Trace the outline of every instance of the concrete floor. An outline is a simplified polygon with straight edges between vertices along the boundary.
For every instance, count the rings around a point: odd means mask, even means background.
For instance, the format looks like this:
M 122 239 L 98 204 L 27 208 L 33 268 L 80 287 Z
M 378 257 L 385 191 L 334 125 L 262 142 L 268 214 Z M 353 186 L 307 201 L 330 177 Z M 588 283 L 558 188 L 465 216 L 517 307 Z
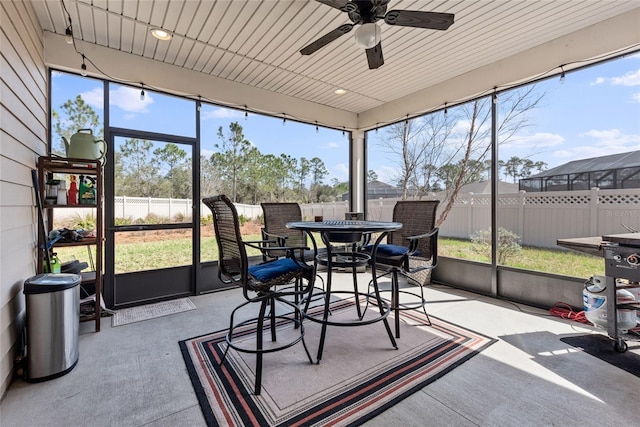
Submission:
M 560 341 L 563 336 L 602 332 L 575 322 L 551 316 L 545 311 L 436 285 L 426 288 L 429 313 L 499 340 L 481 353 L 368 422 L 367 426 L 543 426 L 552 425 L 577 426 L 638 425 L 640 417 L 640 379 Z M 81 323 L 79 363 L 70 373 L 54 380 L 32 384 L 16 378 L 0 405 L 0 423 L 3 427 L 28 426 L 205 426 L 177 341 L 227 327 L 229 312 L 243 299 L 240 290 L 231 290 L 191 298 L 198 308 L 191 311 L 112 328 L 110 318 L 104 318 L 101 332 L 93 333 L 92 323 Z M 334 274 L 334 287 L 350 287 L 351 274 Z M 634 352 L 640 347 L 636 341 L 629 345 Z

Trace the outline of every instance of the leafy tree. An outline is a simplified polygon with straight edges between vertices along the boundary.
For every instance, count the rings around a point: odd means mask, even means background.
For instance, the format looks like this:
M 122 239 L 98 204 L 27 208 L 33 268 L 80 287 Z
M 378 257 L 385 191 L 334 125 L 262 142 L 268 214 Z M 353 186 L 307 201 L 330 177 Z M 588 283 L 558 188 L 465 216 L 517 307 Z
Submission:
M 152 156 L 151 150 L 154 146 L 150 141 L 137 139 L 128 139 L 119 147 L 119 151 L 116 154 L 122 164 L 122 186 L 118 192 L 124 195 L 142 197 L 158 197 L 159 181 L 159 169 L 157 166 L 157 162 Z
M 333 178 L 331 184 L 335 195 L 337 199 L 341 198 L 341 196 L 349 191 L 349 183 L 347 182 L 340 182 L 337 178 Z
M 186 165 L 183 165 L 174 169 L 172 174 L 172 178 L 170 182 L 171 186 L 171 197 L 181 199 L 193 199 L 192 173 L 192 169 Z M 164 194 L 162 197 L 166 197 Z
M 186 183 L 180 181 L 186 177 L 190 177 L 190 174 L 185 174 L 185 169 L 189 169 L 186 163 L 187 158 L 187 154 L 185 150 L 181 149 L 174 143 L 167 143 L 161 148 L 156 148 L 153 153 L 160 164 L 166 164 L 169 169 L 164 178 L 170 183 L 170 190 L 169 197 L 191 198 L 189 189 L 186 197 L 184 197 L 185 184 L 190 189 L 190 179 Z
M 313 157 L 310 162 L 311 168 L 312 184 L 312 188 L 315 193 L 314 199 L 318 202 L 320 201 L 320 194 L 321 196 L 320 186 L 323 182 L 324 179 L 329 173 L 325 166 L 323 161 L 317 157 Z
M 312 183 L 314 185 L 320 185 L 324 179 L 329 173 L 325 166 L 323 160 L 317 157 L 313 157 L 310 162 L 311 167 Z
M 244 181 L 244 187 L 246 187 L 246 193 L 248 200 L 253 204 L 258 204 L 265 180 L 265 176 L 269 174 L 269 169 L 264 167 L 263 156 L 257 148 L 253 146 L 247 151 L 245 159 L 244 177 L 246 178 Z
M 245 139 L 242 126 L 235 122 L 230 123 L 228 132 L 224 134 L 222 126 L 219 127 L 217 135 L 221 143 L 216 144 L 216 148 L 222 150 L 213 158 L 226 176 L 230 177 L 231 181 L 231 201 L 237 202 L 237 189 L 239 177 L 244 164 L 245 159 L 251 146 L 250 142 Z
M 279 157 L 277 163 L 280 182 L 281 197 L 281 201 L 287 201 L 287 189 L 291 187 L 288 186 L 295 180 L 295 171 L 297 160 L 291 156 L 287 154 L 282 153 Z
M 450 188 L 455 185 L 462 172 L 463 164 L 462 160 L 455 163 L 448 163 L 437 169 L 435 174 L 444 184 L 446 188 Z M 484 163 L 473 159 L 471 159 L 466 163 L 467 171 L 463 176 L 463 180 L 461 184 L 464 185 L 482 180 L 485 169 Z
M 53 109 L 52 113 L 53 129 L 60 139 L 56 142 L 52 142 L 52 152 L 66 157 L 66 148 L 62 140 L 63 136 L 69 142 L 71 137 L 75 133 L 80 129 L 91 129 L 97 139 L 103 139 L 104 131 L 101 119 L 91 106 L 84 101 L 80 94 L 73 100 L 67 100 L 64 104 L 60 106 L 60 111 Z
M 367 182 L 370 182 L 378 180 L 378 176 L 376 172 L 373 170 L 369 170 L 367 176 Z
M 513 183 L 515 183 L 518 176 L 519 168 L 523 160 L 516 156 L 513 156 L 507 161 L 502 164 L 505 170 L 505 175 L 513 177 Z
M 315 195 L 315 199 L 316 203 L 331 202 L 336 200 L 336 193 L 335 188 L 328 185 L 323 184 L 319 184 L 314 187 Z
M 298 174 L 298 191 L 299 197 L 303 200 L 307 199 L 306 195 L 304 194 L 305 184 L 304 184 L 308 177 L 310 173 L 311 169 L 311 165 L 308 159 L 302 157 L 298 163 L 297 176 Z
M 283 166 L 281 160 L 276 156 L 272 154 L 268 154 L 263 156 L 262 162 L 263 166 L 268 172 L 264 174 L 263 185 L 263 191 L 266 195 L 266 201 L 273 202 L 278 200 L 278 195 L 281 194 L 280 187 L 281 178 L 279 178 L 280 170 Z
M 525 178 L 530 176 L 535 168 L 539 172 L 545 169 L 547 165 L 545 162 L 540 161 L 534 162 L 529 159 L 522 159 L 516 156 L 512 156 L 509 160 L 505 162 L 501 160 L 498 163 L 498 167 L 505 170 L 505 177 L 513 177 L 513 183 L 516 183 L 517 178 Z

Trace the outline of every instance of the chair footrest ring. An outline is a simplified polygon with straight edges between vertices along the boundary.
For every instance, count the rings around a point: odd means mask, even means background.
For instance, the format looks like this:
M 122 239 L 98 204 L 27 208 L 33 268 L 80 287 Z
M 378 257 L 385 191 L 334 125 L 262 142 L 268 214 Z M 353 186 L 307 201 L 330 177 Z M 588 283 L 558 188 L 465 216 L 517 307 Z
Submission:
M 292 317 L 282 315 L 278 315 L 274 317 L 280 320 L 280 325 L 284 322 L 290 322 L 299 328 L 300 333 L 296 335 L 294 339 L 278 345 L 276 346 L 270 346 L 261 350 L 258 350 L 254 348 L 248 348 L 237 345 L 233 343 L 233 331 L 236 329 L 253 324 L 257 323 L 258 318 L 251 318 L 238 323 L 230 329 L 226 336 L 226 341 L 229 347 L 239 352 L 254 354 L 264 354 L 279 351 L 291 347 L 304 339 L 304 327 L 301 321 Z M 263 328 L 263 333 L 269 333 L 270 329 L 268 319 L 265 319 L 265 325 Z M 304 313 L 300 310 L 298 310 L 299 314 Z M 255 330 L 253 330 L 251 334 L 255 334 Z M 294 315 L 295 312 L 290 314 Z
M 332 252 L 332 256 L 331 263 L 332 267 L 352 267 L 365 266 L 369 263 L 371 256 L 367 254 L 358 252 Z M 325 266 L 329 265 L 329 259 L 323 254 L 316 257 L 318 264 Z
M 310 321 L 322 324 L 326 324 L 332 326 L 358 326 L 376 323 L 388 317 L 391 311 L 389 304 L 383 300 L 383 312 L 377 316 L 371 318 L 340 321 L 336 321 L 327 319 L 323 319 L 324 313 L 321 306 L 314 310 L 309 310 L 314 312 L 314 316 L 308 312 L 303 315 Z M 375 293 L 363 293 L 359 292 L 358 295 L 371 302 L 377 306 Z M 331 291 L 332 296 L 340 294 L 344 294 L 354 296 L 356 292 L 350 291 Z

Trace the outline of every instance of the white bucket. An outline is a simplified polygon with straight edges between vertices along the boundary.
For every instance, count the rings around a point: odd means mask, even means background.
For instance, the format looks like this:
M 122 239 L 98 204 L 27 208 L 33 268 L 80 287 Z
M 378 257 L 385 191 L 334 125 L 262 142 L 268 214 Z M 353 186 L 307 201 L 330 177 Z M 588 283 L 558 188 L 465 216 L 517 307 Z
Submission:
M 606 288 L 606 278 L 602 276 L 592 276 L 585 284 L 583 293 L 584 309 L 585 315 L 588 320 L 596 326 L 605 328 L 607 327 Z M 632 309 L 617 309 L 617 324 L 619 333 L 626 333 L 630 329 L 635 327 L 638 321 L 636 311 Z M 618 304 L 635 302 L 637 300 L 632 293 L 623 289 L 617 289 L 616 294 Z

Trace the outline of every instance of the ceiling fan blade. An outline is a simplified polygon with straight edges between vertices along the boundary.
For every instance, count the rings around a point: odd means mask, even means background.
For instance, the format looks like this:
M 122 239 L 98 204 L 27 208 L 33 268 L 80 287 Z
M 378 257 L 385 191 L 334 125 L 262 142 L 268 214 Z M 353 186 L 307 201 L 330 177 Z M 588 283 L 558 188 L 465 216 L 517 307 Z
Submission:
M 372 48 L 366 50 L 366 54 L 368 62 L 369 69 L 376 69 L 383 65 L 384 61 L 382 52 L 381 41 L 377 45 Z
M 454 14 L 421 11 L 403 10 L 391 10 L 386 14 L 384 19 L 387 24 L 437 30 L 447 30 L 454 21 Z
M 316 0 L 316 1 L 324 4 L 337 9 L 342 10 L 348 1 L 349 0 Z
M 309 55 L 315 52 L 341 36 L 349 32 L 353 28 L 353 24 L 344 24 L 339 27 L 319 38 L 314 41 L 300 50 L 301 55 Z

